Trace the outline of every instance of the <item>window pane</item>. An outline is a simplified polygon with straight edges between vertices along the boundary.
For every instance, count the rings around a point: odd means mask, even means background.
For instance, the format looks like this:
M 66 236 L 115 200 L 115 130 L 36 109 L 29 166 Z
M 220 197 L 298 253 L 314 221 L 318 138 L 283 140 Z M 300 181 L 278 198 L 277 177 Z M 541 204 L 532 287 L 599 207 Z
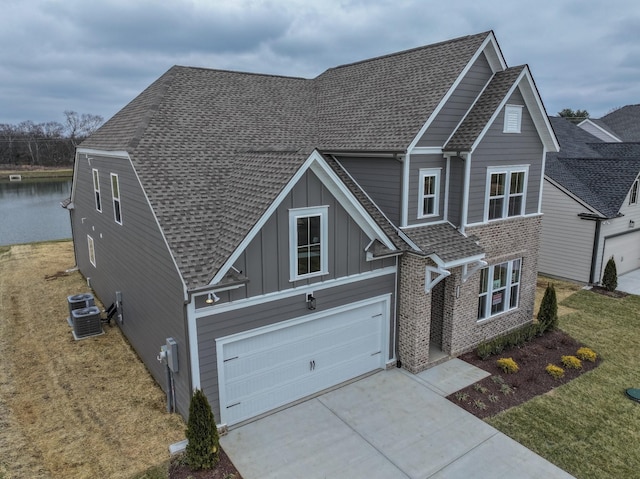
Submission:
M 497 174 L 491 174 L 490 196 L 495 196 L 504 195 L 505 185 L 505 173 L 501 173 Z
M 505 303 L 504 298 L 505 294 L 505 290 L 501 290 L 492 293 L 491 298 L 491 314 L 493 315 L 498 313 L 504 311 L 504 305 Z
M 308 247 L 298 247 L 298 275 L 303 275 L 309 273 L 308 266 L 308 255 L 309 257 Z
M 511 173 L 510 194 L 523 193 L 524 189 L 524 172 Z
M 297 218 L 297 246 L 304 246 L 309 244 L 308 237 L 309 239 L 308 230 L 308 218 L 304 217 L 305 218 Z
M 501 218 L 503 214 L 503 204 L 504 198 L 496 198 L 489 201 L 489 207 L 488 218 L 490 219 Z
M 482 270 L 481 269 L 480 284 L 480 293 L 486 293 L 488 290 L 488 276 L 489 270 L 490 269 L 486 268 Z
M 435 198 L 432 197 L 428 198 L 424 198 L 423 203 L 423 214 L 425 215 L 430 214 L 434 214 L 434 199 Z
M 99 212 L 101 209 L 101 203 L 100 192 L 98 191 L 95 192 L 96 206 L 96 208 Z
M 321 271 L 321 258 L 320 245 L 318 245 L 309 247 L 309 268 L 308 272 L 310 273 L 317 272 Z
M 119 223 L 121 222 L 120 202 L 116 200 L 115 202 L 114 200 L 114 207 L 115 221 Z
M 116 176 L 112 176 L 112 186 L 113 194 L 114 198 L 119 198 L 119 194 L 118 177 Z
M 512 274 L 512 278 L 511 282 L 512 284 L 519 283 L 520 279 L 520 266 L 521 260 L 519 259 L 513 261 Z
M 513 308 L 517 307 L 518 299 L 519 286 L 511 286 L 510 303 L 509 308 Z
M 486 315 L 485 313 L 486 309 L 486 305 L 487 297 L 489 296 L 484 295 L 479 297 L 478 308 L 478 319 L 483 319 Z
M 509 196 L 508 216 L 517 216 L 522 214 L 522 202 L 523 196 Z
M 493 282 L 492 287 L 493 290 L 505 287 L 507 282 L 507 269 L 508 263 L 505 263 L 494 266 Z
M 308 218 L 309 224 L 309 244 L 320 244 L 320 216 L 313 216 Z
M 433 195 L 435 191 L 435 177 L 433 176 L 425 176 L 424 181 L 424 195 Z

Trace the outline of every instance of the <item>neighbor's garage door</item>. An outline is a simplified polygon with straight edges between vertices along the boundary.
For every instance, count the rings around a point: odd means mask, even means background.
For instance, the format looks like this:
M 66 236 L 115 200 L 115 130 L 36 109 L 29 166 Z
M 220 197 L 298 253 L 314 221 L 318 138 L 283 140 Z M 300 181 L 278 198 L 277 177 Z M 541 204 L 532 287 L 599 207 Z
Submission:
M 237 423 L 376 369 L 384 367 L 386 358 L 385 331 L 388 327 L 388 303 L 385 299 L 367 304 L 361 304 L 356 307 L 284 322 L 277 325 L 217 340 L 221 407 L 221 420 L 228 425 Z
M 604 271 L 604 267 L 611 256 L 615 258 L 617 273 L 620 275 L 635 269 L 640 268 L 640 231 L 609 238 L 606 238 L 605 242 L 601 276 Z

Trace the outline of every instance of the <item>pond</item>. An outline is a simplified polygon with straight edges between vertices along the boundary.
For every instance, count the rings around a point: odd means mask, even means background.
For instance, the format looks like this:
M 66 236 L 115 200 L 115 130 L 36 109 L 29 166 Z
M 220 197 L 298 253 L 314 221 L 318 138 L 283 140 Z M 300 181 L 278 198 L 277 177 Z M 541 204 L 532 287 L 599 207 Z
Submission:
M 71 179 L 47 179 L 34 181 L 28 180 L 8 182 L 4 181 L 0 182 L 0 245 L 5 245 L 71 238 L 71 232 L 69 212 L 60 206 L 60 202 L 69 197 L 71 189 Z

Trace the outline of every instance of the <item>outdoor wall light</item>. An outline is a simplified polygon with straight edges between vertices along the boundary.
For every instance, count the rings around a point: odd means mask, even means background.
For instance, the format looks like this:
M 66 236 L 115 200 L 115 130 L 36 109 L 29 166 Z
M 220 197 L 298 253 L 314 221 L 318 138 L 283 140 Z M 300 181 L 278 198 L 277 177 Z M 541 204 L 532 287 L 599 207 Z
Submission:
M 630 220 L 629 223 L 629 228 L 634 228 L 635 224 L 634 220 Z
M 316 308 L 316 299 L 312 294 L 308 294 L 307 297 L 307 308 L 310 310 L 315 310 Z
M 206 304 L 210 304 L 209 305 L 214 303 L 220 301 L 220 298 L 214 293 L 208 293 L 208 295 L 205 301 Z

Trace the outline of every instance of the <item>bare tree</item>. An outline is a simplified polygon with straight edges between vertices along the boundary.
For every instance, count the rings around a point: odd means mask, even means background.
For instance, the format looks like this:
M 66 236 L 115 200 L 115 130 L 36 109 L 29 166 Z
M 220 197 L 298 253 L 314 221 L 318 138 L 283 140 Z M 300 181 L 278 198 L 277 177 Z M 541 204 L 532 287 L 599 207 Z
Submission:
M 75 148 L 78 145 L 80 141 L 87 137 L 97 129 L 104 121 L 101 116 L 97 115 L 83 113 L 82 115 L 74 111 L 68 110 L 64 112 L 66 121 L 66 131 L 68 138 L 70 138 Z

